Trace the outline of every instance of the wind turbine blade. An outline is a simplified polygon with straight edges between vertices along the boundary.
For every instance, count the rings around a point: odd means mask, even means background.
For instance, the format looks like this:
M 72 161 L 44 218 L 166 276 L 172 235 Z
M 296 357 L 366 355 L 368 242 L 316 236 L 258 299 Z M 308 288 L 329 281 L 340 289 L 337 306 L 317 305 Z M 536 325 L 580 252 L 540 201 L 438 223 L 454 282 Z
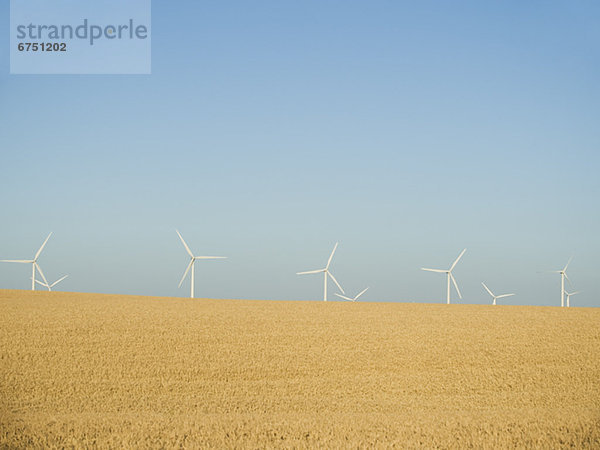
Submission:
M 333 257 L 338 245 L 337 241 L 336 244 L 335 244 L 331 254 L 328 260 L 326 267 L 327 270 L 329 267 Z
M 184 280 L 188 273 L 194 262 L 194 259 L 192 259 L 188 265 L 180 282 L 178 286 L 179 287 L 181 286 Z
M 570 286 L 574 286 L 573 285 L 571 281 L 566 273 L 567 272 L 563 272 L 563 273 L 565 277 L 569 283 Z
M 35 255 L 34 260 L 34 261 L 37 260 L 42 251 L 44 247 L 48 241 L 52 234 L 52 232 L 51 232 L 43 243 L 42 245 L 39 249 Z
M 421 270 L 433 272 L 442 273 L 446 273 L 447 271 L 445 270 L 437 269 L 421 268 Z
M 194 256 L 191 251 L 190 249 L 177 229 L 176 232 L 178 235 L 185 248 L 189 255 L 193 258 Z
M 35 266 L 42 277 L 47 286 L 48 285 L 50 284 L 48 282 L 42 271 L 41 267 L 35 262 L 34 261 L 34 266 Z
M 315 270 L 302 272 L 296 273 L 297 275 L 310 274 L 325 272 L 327 270 L 325 269 L 318 269 L 320 270 Z
M 331 273 L 332 272 L 327 271 L 326 272 L 331 278 L 343 294 L 345 294 L 345 292 L 341 286 L 335 278 Z
M 362 291 L 358 294 L 357 293 L 356 297 L 353 299 L 356 300 L 368 290 L 369 289 L 368 287 Z
M 449 270 L 452 271 L 456 265 L 459 261 L 466 251 L 466 247 L 460 254 L 457 259 L 456 259 L 452 265 Z
M 458 294 L 460 299 L 462 299 L 462 296 L 457 284 L 457 283 L 452 273 L 449 273 L 450 276 L 452 280 Z
M 567 269 L 569 265 L 573 258 L 574 257 L 570 257 L 570 258 L 563 270 L 564 273 Z
M 495 298 L 501 298 L 513 296 L 516 294 L 512 293 L 510 294 L 504 294 L 497 297 Z
M 35 282 L 47 288 L 48 288 L 48 285 L 44 283 L 43 282 L 36 279 L 35 278 Z
M 571 295 L 575 295 L 581 292 L 582 291 L 576 291 L 570 294 L 567 295 L 573 296 Z
M 227 259 L 227 257 L 217 256 L 197 256 L 193 258 L 197 260 L 200 259 Z
M 481 283 L 483 286 L 492 297 L 494 297 L 494 295 L 491 291 L 485 284 L 486 283 L 481 282 L 483 283 Z
M 62 281 L 69 276 L 67 275 L 64 276 L 56 281 L 49 286 L 52 287 L 53 287 Z
M 333 294 L 339 297 L 348 301 L 352 301 L 354 300 L 346 296 L 345 296 L 337 293 Z
M 31 260 L 0 260 L 0 262 L 15 263 L 32 263 L 35 261 Z

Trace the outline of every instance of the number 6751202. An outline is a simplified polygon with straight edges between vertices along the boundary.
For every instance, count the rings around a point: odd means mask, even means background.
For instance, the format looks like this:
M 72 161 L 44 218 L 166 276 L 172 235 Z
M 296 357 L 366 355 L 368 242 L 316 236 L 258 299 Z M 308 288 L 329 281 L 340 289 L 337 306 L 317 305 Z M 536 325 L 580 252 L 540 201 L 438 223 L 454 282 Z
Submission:
M 36 43 L 38 42 L 32 43 L 29 42 L 25 43 L 18 43 L 18 51 L 31 51 L 35 52 L 39 51 L 52 52 L 52 51 L 56 52 L 60 51 L 62 52 L 66 51 L 66 43 Z

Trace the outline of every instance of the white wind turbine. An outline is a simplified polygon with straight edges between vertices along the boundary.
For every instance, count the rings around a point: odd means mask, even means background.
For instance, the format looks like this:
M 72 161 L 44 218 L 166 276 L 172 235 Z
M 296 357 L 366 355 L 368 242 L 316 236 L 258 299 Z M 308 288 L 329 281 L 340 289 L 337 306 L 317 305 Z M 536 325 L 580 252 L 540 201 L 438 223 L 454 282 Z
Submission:
M 566 302 L 566 306 L 569 307 L 570 307 L 570 297 L 573 295 L 575 295 L 581 292 L 582 291 L 577 291 L 570 293 L 565 291 L 565 293 L 567 297 Z
M 572 283 L 571 282 L 566 273 L 566 271 L 572 259 L 572 256 L 562 270 L 554 271 L 551 272 L 553 273 L 557 273 L 561 274 L 561 307 L 564 307 L 565 281 L 565 277 L 569 282 L 570 285 Z
M 35 282 L 47 288 L 49 292 L 50 291 L 51 291 L 53 287 L 69 276 L 67 275 L 64 276 L 53 283 L 51 284 L 45 283 L 38 280 L 35 280 Z
M 516 295 L 514 293 L 499 295 L 498 296 L 494 295 L 490 289 L 482 282 L 483 287 L 484 287 L 489 294 L 493 297 L 493 305 L 496 305 L 496 301 L 498 298 L 502 298 Z
M 436 269 L 422 268 L 422 270 L 433 272 L 443 273 L 447 273 L 447 304 L 450 304 L 450 281 L 452 278 L 452 281 L 460 298 L 462 299 L 462 297 L 456 281 L 453 275 L 452 276 L 452 271 L 455 267 L 458 262 L 466 251 L 466 249 L 464 249 L 448 270 Z
M 337 296 L 345 300 L 354 302 L 370 288 L 366 288 L 358 294 L 353 298 L 350 298 L 346 296 L 336 293 L 334 294 Z
M 47 285 L 47 281 L 37 261 L 44 247 L 52 234 L 51 232 L 41 246 L 37 252 L 32 260 L 0 260 L 0 262 L 17 263 L 26 263 L 24 264 L 31 263 L 32 265 L 32 291 L 35 290 L 35 285 L 36 279 L 35 281 L 36 270 L 39 272 L 43 280 Z
M 194 276 L 195 272 L 194 267 L 196 260 L 205 259 L 225 259 L 228 257 L 216 256 L 194 256 L 190 249 L 177 229 L 176 231 L 191 259 L 188 265 L 180 282 L 178 287 L 180 287 L 191 268 L 191 291 L 190 298 L 194 298 Z
M 320 273 L 324 273 L 324 301 L 327 302 L 327 281 L 329 275 L 340 290 L 341 292 L 345 294 L 344 290 L 334 277 L 329 270 L 330 265 L 335 252 L 338 245 L 338 243 L 336 243 L 330 256 L 327 263 L 326 267 L 323 269 L 301 272 L 297 273 L 297 275 L 311 274 Z

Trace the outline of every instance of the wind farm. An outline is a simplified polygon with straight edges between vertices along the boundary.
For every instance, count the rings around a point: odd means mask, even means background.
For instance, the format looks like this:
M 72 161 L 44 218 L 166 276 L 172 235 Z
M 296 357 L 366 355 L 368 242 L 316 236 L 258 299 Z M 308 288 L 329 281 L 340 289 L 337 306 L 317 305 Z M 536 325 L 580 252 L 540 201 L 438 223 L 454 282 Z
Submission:
M 357 293 L 354 297 L 347 295 L 342 286 L 331 272 L 330 268 L 339 243 L 336 241 L 324 267 L 320 269 L 299 272 L 295 275 L 308 275 L 323 274 L 323 301 L 328 302 L 328 280 L 332 281 L 339 291 L 334 293 L 335 297 L 347 302 L 355 302 L 368 291 L 369 287 L 365 288 Z M 0 262 L 26 264 L 32 264 L 31 285 L 31 290 L 35 290 L 36 283 L 50 291 L 70 275 L 64 275 L 52 283 L 48 282 L 41 268 L 38 260 L 52 234 L 50 233 L 36 252 L 33 259 L 27 260 L 0 260 Z M 194 254 L 179 231 L 175 230 L 180 241 L 189 257 L 189 261 L 178 285 L 179 289 L 188 276 L 190 281 L 190 298 L 195 298 L 195 263 L 199 260 L 228 259 L 224 256 L 198 256 Z M 460 253 L 448 269 L 421 268 L 423 271 L 446 274 L 446 304 L 451 305 L 451 281 L 459 298 L 462 299 L 462 295 L 453 272 L 460 260 L 466 252 L 466 247 Z M 567 270 L 573 258 L 571 256 L 563 269 L 550 272 L 561 274 L 561 297 L 560 306 L 564 308 L 566 299 L 566 306 L 570 308 L 570 297 L 580 293 L 580 291 L 568 292 L 565 288 L 565 280 L 571 285 L 571 281 L 567 274 Z M 514 292 L 497 295 L 483 282 L 480 283 L 492 298 L 492 305 L 496 306 L 498 299 L 515 296 Z M 35 279 L 36 272 L 41 276 L 43 280 Z M 391 301 L 406 301 L 400 298 Z

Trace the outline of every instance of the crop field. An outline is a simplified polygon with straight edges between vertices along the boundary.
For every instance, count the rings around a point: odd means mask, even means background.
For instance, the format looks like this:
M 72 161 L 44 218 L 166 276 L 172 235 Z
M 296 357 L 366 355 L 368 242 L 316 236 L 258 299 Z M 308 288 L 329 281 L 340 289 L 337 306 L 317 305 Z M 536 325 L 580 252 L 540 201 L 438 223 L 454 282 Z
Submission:
M 214 300 L 0 290 L 0 447 L 152 448 L 379 447 L 476 448 L 553 447 L 600 448 L 600 309 L 471 305 Z

